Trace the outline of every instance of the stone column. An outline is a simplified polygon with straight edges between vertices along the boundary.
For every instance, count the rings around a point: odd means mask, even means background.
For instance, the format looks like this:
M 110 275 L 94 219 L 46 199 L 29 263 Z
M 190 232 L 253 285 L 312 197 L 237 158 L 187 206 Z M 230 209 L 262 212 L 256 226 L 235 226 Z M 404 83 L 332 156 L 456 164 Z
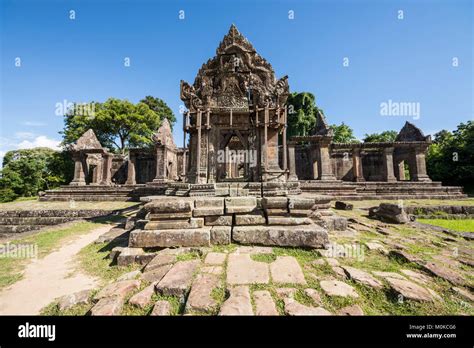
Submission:
M 269 116 L 269 112 L 268 105 L 266 105 L 264 111 L 264 169 L 265 173 L 264 177 L 264 181 L 266 181 L 267 174 L 268 168 L 268 130 Z
M 414 150 L 414 154 L 415 158 L 414 161 L 412 161 L 415 165 L 414 172 L 412 180 L 417 181 L 425 181 L 427 182 L 432 181 L 431 180 L 427 174 L 426 165 L 426 159 L 425 154 L 426 148 L 419 147 L 417 146 Z
M 384 173 L 384 177 L 385 181 L 389 182 L 393 182 L 397 180 L 394 174 L 393 157 L 393 153 L 394 149 L 393 147 L 383 148 L 383 159 Z
M 296 156 L 295 149 L 296 145 L 293 143 L 289 143 L 288 146 L 288 156 L 289 172 L 288 181 L 298 181 L 298 178 L 296 172 Z
M 404 161 L 400 161 L 398 164 L 398 180 L 402 181 L 406 179 L 405 176 L 405 163 Z
M 186 175 L 186 162 L 187 152 L 185 148 L 184 148 L 183 152 L 183 156 L 182 173 L 183 181 L 185 181 Z
M 201 143 L 202 139 L 201 134 L 201 120 L 202 114 L 201 110 L 198 110 L 196 119 L 197 139 L 196 160 L 196 182 L 197 184 L 201 183 L 200 170 L 201 172 L 200 166 L 201 168 Z
M 103 169 L 101 185 L 111 185 L 111 179 L 112 159 L 112 154 L 106 153 L 102 154 L 103 160 Z
M 161 182 L 165 181 L 167 177 L 166 173 L 167 169 L 166 156 L 166 147 L 163 145 L 157 145 L 156 148 L 156 173 L 155 177 L 153 181 L 156 182 Z
M 136 183 L 136 177 L 135 168 L 136 160 L 135 156 L 130 153 L 129 154 L 128 167 L 127 176 L 126 185 L 135 185 Z
M 320 165 L 321 171 L 319 179 L 323 181 L 332 181 L 336 180 L 336 178 L 332 170 L 331 161 L 329 151 L 329 142 L 325 141 L 319 143 L 319 152 Z
M 356 147 L 352 150 L 353 169 L 353 173 L 354 181 L 357 182 L 361 182 L 365 181 L 363 174 L 362 161 L 360 154 L 361 150 L 360 148 Z
M 284 121 L 284 125 L 282 137 L 283 147 L 283 170 L 285 170 L 286 171 L 288 167 L 287 158 L 287 123 L 286 125 L 287 109 L 285 105 L 284 113 L 284 117 L 283 115 Z M 294 152 L 294 147 L 293 150 Z
M 85 176 L 85 170 L 84 161 L 85 163 L 84 157 L 82 153 L 81 153 L 76 152 L 72 154 L 72 158 L 74 161 L 75 166 L 74 169 L 74 177 L 72 181 L 71 181 L 69 185 L 74 186 L 81 186 L 86 185 Z

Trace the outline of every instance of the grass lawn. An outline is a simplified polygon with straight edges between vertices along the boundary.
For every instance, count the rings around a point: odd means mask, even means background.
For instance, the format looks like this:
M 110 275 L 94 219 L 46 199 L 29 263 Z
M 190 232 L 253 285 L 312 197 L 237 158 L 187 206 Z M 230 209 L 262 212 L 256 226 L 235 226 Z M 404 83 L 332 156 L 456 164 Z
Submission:
M 417 221 L 423 223 L 437 226 L 460 232 L 474 232 L 474 219 L 461 219 L 457 220 L 451 219 L 453 220 L 445 219 L 417 219 Z
M 25 237 L 10 241 L 9 244 L 32 244 L 37 245 L 38 255 L 39 258 L 46 256 L 66 241 L 71 238 L 84 234 L 105 224 L 117 221 L 123 217 L 118 216 L 114 216 L 109 218 L 99 218 L 92 221 L 78 221 L 69 223 L 65 225 L 48 228 L 38 233 Z M 30 261 L 29 259 L 22 259 L 7 257 L 0 257 L 0 290 L 14 283 L 22 278 L 22 272 L 25 267 Z
M 367 208 L 377 206 L 381 203 L 389 203 L 398 204 L 401 202 L 406 206 L 419 206 L 442 205 L 470 206 L 474 205 L 474 198 L 464 198 L 466 199 L 452 200 L 428 199 L 417 199 L 409 200 L 411 199 L 395 200 L 373 200 L 351 201 L 346 202 L 353 204 L 357 208 Z

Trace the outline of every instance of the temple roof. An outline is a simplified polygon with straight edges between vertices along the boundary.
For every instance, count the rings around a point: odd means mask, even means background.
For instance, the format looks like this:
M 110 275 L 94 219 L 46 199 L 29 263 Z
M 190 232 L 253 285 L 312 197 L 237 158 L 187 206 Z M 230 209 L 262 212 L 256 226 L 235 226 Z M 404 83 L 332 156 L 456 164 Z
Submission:
M 72 151 L 91 150 L 104 150 L 104 149 L 97 138 L 93 130 L 89 128 L 71 147 Z
M 431 137 L 429 136 L 425 136 L 421 130 L 413 124 L 407 121 L 403 127 L 400 131 L 395 140 L 395 141 L 399 142 L 414 141 L 431 141 Z
M 223 38 L 216 50 L 216 56 L 204 63 L 200 68 L 192 86 L 185 81 L 181 81 L 181 98 L 188 109 L 208 108 L 227 109 L 239 109 L 248 110 L 250 104 L 261 106 L 284 106 L 289 92 L 287 75 L 277 81 L 272 66 L 258 54 L 252 45 L 238 30 L 233 23 L 228 32 Z
M 164 118 L 160 127 L 157 132 L 153 135 L 153 139 L 155 143 L 162 145 L 166 145 L 173 148 L 176 148 L 174 141 L 170 124 L 168 119 Z

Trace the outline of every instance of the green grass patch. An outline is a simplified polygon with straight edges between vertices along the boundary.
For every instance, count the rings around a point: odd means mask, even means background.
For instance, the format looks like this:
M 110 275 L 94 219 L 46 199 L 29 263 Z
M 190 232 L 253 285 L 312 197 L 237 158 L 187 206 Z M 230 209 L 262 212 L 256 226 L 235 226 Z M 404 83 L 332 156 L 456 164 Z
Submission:
M 460 232 L 474 232 L 474 219 L 455 219 L 451 220 L 447 219 L 418 219 L 419 222 L 432 225 L 441 227 Z
M 93 243 L 81 249 L 81 250 L 76 257 L 78 261 L 78 268 L 85 273 L 98 278 L 104 283 L 111 280 L 114 280 L 126 273 L 136 270 L 140 268 L 139 264 L 134 264 L 124 267 L 120 267 L 111 263 L 111 259 L 107 258 L 110 252 L 116 245 L 113 243 L 99 243 L 97 244 Z
M 196 259 L 201 259 L 201 255 L 200 253 L 196 251 L 192 251 L 192 252 L 185 253 L 177 255 L 177 261 L 186 261 Z
M 275 261 L 276 259 L 276 254 L 262 253 L 260 254 L 251 254 L 250 256 L 252 260 L 259 262 L 271 263 Z

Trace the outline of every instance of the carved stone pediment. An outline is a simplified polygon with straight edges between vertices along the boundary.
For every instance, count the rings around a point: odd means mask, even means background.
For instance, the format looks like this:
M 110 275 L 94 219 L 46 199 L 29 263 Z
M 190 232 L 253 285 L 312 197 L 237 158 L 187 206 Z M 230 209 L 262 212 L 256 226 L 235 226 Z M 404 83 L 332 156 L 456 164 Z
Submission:
M 289 93 L 288 78 L 286 76 L 277 81 L 274 72 L 270 64 L 258 54 L 249 41 L 232 24 L 227 35 L 223 38 L 216 51 L 216 56 L 203 64 L 198 73 L 192 86 L 185 82 L 181 81 L 181 98 L 188 109 L 195 109 L 202 107 L 216 109 L 248 109 L 250 104 L 262 107 L 267 104 L 272 107 L 277 106 L 283 106 Z
M 171 148 L 176 148 L 174 141 L 170 124 L 168 120 L 169 119 L 164 118 L 160 127 L 156 133 L 154 134 L 152 138 L 156 145 L 165 145 Z

